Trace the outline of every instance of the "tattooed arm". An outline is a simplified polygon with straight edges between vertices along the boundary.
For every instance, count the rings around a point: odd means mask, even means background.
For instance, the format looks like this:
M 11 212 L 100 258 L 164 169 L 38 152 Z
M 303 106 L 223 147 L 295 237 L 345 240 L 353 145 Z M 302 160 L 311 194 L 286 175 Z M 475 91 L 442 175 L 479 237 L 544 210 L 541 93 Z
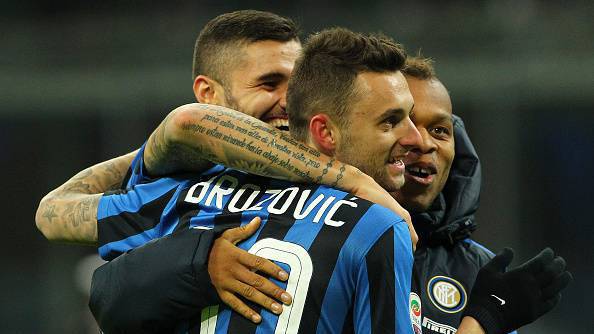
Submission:
M 173 172 L 203 170 L 216 163 L 255 174 L 298 182 L 310 182 L 324 184 L 350 191 L 355 185 L 354 179 L 359 179 L 364 174 L 354 167 L 343 163 L 299 142 L 286 133 L 243 113 L 220 106 L 200 104 L 189 104 L 178 108 L 169 114 L 148 140 L 144 155 L 146 170 L 153 175 L 163 175 Z
M 95 165 L 80 172 L 65 183 L 45 196 L 40 203 L 36 215 L 36 226 L 49 241 L 62 241 L 86 244 L 97 244 L 97 208 L 100 198 L 105 191 L 118 189 L 137 151 L 130 153 Z
M 257 119 L 237 111 L 220 106 L 201 104 L 189 104 L 180 107 L 170 113 L 150 137 L 145 148 L 144 157 L 145 167 L 150 174 L 162 175 L 178 171 L 194 171 L 198 168 L 207 169 L 213 162 L 255 174 L 298 182 L 318 183 L 338 188 L 391 209 L 407 221 L 414 245 L 417 239 L 409 213 L 403 208 L 380 186 L 371 178 L 354 167 L 323 154 L 317 150 L 297 141 L 289 135 Z

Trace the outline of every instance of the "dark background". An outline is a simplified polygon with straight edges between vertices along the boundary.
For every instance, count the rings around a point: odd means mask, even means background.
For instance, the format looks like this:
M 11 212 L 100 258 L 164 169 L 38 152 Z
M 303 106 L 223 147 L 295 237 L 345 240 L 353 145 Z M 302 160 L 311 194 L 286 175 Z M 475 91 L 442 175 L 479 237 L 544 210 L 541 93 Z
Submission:
M 157 6 L 147 1 L 56 1 L 0 3 L 0 152 L 3 180 L 1 208 L 3 237 L 0 247 L 3 265 L 0 280 L 0 333 L 96 333 L 87 312 L 88 269 L 95 261 L 93 248 L 48 243 L 34 227 L 34 214 L 40 198 L 76 172 L 99 161 L 131 151 L 141 145 L 165 114 L 178 105 L 192 102 L 191 60 L 194 40 L 201 27 L 214 16 L 227 11 L 250 8 L 270 10 L 296 19 L 306 34 L 335 24 L 360 31 L 384 31 L 405 45 L 413 54 L 418 48 L 436 60 L 438 74 L 451 93 L 455 113 L 463 116 L 483 163 L 484 184 L 475 239 L 496 251 L 509 244 L 516 250 L 516 264 L 549 245 L 565 257 L 575 278 L 555 310 L 521 333 L 593 333 L 592 285 L 594 278 L 592 210 L 594 158 L 594 6 L 591 1 L 550 2 L 540 1 L 454 1 L 450 2 L 342 1 L 278 1 L 201 1 L 171 1 Z

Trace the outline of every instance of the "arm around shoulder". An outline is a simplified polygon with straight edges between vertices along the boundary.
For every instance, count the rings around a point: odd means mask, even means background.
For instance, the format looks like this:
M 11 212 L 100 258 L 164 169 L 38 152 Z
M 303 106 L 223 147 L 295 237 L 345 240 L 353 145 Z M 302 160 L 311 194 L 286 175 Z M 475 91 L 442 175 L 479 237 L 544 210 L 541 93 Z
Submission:
M 43 197 L 39 204 L 35 218 L 37 228 L 49 241 L 64 241 L 91 245 L 97 243 L 97 207 L 102 194 L 106 191 L 119 188 L 137 151 L 103 162 L 83 170 L 60 186 Z

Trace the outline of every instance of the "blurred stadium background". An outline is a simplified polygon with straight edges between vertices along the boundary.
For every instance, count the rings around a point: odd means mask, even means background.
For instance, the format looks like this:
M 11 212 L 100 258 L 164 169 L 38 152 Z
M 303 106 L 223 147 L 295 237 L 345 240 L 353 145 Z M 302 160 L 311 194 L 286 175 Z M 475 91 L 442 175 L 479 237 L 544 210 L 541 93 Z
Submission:
M 194 101 L 191 89 L 191 61 L 194 39 L 205 22 L 222 12 L 250 8 L 268 10 L 296 19 L 306 34 L 335 24 L 360 31 L 383 31 L 403 43 L 412 54 L 419 49 L 436 60 L 438 74 L 451 93 L 455 113 L 464 117 L 468 129 L 482 159 L 484 183 L 475 239 L 496 251 L 509 244 L 517 251 L 515 264 L 549 245 L 565 257 L 575 278 L 555 311 L 520 332 L 525 333 L 594 333 L 594 260 L 594 220 L 592 216 L 594 153 L 594 3 L 590 1 L 425 1 L 296 1 L 207 1 L 169 1 L 155 5 L 147 1 L 69 1 L 3 2 L 0 6 L 1 51 L 0 56 L 0 151 L 4 194 L 1 202 L 3 238 L 0 248 L 2 258 L 0 324 L 1 333 L 98 333 L 86 306 L 88 288 L 84 269 L 94 248 L 47 243 L 34 226 L 35 209 L 42 196 L 84 167 L 134 149 L 141 145 L 165 114 L 178 105 Z

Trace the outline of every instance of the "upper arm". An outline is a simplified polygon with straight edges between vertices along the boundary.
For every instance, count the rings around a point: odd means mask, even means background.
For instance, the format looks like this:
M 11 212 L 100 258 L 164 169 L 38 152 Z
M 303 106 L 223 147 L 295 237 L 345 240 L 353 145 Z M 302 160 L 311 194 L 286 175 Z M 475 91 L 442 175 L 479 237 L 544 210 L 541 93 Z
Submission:
M 191 104 L 179 107 L 170 113 L 150 136 L 145 147 L 143 159 L 145 168 L 149 175 L 154 176 L 161 176 L 177 172 L 201 172 L 211 167 L 214 164 L 210 161 L 213 157 L 210 153 L 208 146 L 203 136 L 204 132 L 199 131 L 201 119 L 205 114 L 205 108 L 201 108 L 199 104 Z

